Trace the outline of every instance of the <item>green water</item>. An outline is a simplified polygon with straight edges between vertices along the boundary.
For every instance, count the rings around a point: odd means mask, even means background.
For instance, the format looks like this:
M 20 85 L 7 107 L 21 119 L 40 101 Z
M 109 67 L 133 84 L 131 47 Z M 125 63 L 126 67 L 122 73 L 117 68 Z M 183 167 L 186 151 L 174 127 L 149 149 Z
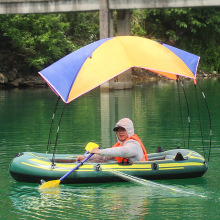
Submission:
M 42 152 L 46 151 L 51 119 L 57 98 L 50 89 L 0 90 L 0 163 L 1 171 L 0 194 L 0 219 L 208 219 L 220 219 L 220 174 L 219 170 L 220 162 L 220 109 L 220 79 L 201 79 L 199 81 L 206 95 L 211 114 L 213 135 L 212 140 L 212 150 L 207 173 L 201 178 L 178 180 L 163 180 L 153 181 L 161 185 L 155 185 L 150 182 L 143 184 L 138 184 L 134 182 L 126 182 L 102 184 L 60 185 L 60 187 L 42 193 L 38 189 L 38 184 L 19 183 L 12 179 L 8 171 L 9 163 L 17 152 L 27 151 Z M 96 142 L 104 148 L 113 145 L 116 139 L 112 129 L 116 121 L 123 117 L 129 117 L 134 121 L 135 131 L 142 139 L 149 153 L 156 151 L 157 146 L 161 146 L 167 150 L 179 147 L 188 147 L 187 138 L 188 118 L 183 93 L 181 93 L 184 137 L 181 124 L 176 82 L 170 81 L 157 81 L 135 84 L 132 90 L 102 93 L 97 89 L 79 98 L 66 106 L 60 129 L 57 149 L 57 153 L 72 153 L 83 154 L 85 145 L 90 141 Z M 191 127 L 190 148 L 203 155 L 203 146 L 200 134 L 198 115 L 195 96 L 194 87 L 190 81 L 185 81 L 185 87 L 190 108 Z M 209 122 L 206 107 L 198 89 L 201 124 L 203 132 L 206 159 L 208 155 L 209 139 Z M 54 144 L 59 116 L 62 110 L 62 102 L 57 111 L 52 140 Z M 177 191 L 169 189 L 174 187 Z

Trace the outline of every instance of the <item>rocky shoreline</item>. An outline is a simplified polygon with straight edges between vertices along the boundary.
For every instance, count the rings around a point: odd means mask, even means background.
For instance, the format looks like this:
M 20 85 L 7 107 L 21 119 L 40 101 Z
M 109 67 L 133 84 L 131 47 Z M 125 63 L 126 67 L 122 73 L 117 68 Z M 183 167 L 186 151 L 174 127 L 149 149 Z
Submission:
M 10 50 L 0 50 L 0 88 L 12 88 L 19 87 L 23 88 L 28 87 L 33 87 L 46 86 L 46 82 L 38 75 L 36 70 L 32 70 L 31 68 L 27 67 L 24 56 L 15 52 L 13 52 Z M 36 74 L 29 74 L 31 73 L 35 73 L 36 71 Z
M 47 87 L 47 85 L 40 75 L 38 75 L 37 70 L 32 70 L 31 68 L 27 68 L 27 64 L 26 64 L 23 56 L 18 54 L 17 53 L 6 50 L 2 51 L 1 49 L 0 58 L 0 88 L 4 88 L 6 89 L 11 88 L 15 88 L 20 87 L 18 88 L 37 87 Z M 132 77 L 133 81 L 145 81 L 151 79 L 159 79 L 164 78 L 162 79 L 166 78 L 162 76 L 142 69 L 134 68 L 132 71 Z M 198 76 L 201 77 L 216 77 L 220 76 L 220 75 L 215 72 L 209 74 L 204 72 L 198 71 Z M 30 74 L 30 73 L 34 73 L 35 74 Z
M 18 78 L 13 78 L 7 77 L 1 73 L 0 74 L 0 87 L 9 88 L 14 88 L 19 87 L 23 88 L 30 87 L 43 87 L 47 86 L 46 82 L 39 76 L 29 76 Z

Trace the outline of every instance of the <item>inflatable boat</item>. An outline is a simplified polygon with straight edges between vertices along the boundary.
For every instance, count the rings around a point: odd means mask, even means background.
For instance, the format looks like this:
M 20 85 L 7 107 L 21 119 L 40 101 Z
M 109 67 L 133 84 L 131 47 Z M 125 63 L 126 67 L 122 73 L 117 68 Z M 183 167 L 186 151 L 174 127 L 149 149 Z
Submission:
M 49 148 L 51 141 L 53 123 L 59 100 L 68 103 L 78 98 L 82 95 L 88 92 L 133 67 L 145 69 L 177 81 L 178 89 L 180 81 L 186 101 L 188 116 L 188 147 L 189 149 L 190 131 L 190 118 L 187 99 L 183 84 L 181 78 L 185 77 L 193 79 L 194 85 L 197 85 L 196 75 L 200 57 L 174 47 L 147 39 L 134 36 L 119 36 L 99 40 L 81 48 L 64 57 L 38 73 L 42 76 L 52 90 L 58 97 L 52 118 L 50 132 L 48 140 L 47 152 L 50 152 Z M 88 161 L 78 167 L 76 161 L 76 155 L 66 154 L 56 154 L 56 158 L 53 157 L 56 151 L 59 129 L 65 106 L 64 104 L 58 127 L 54 149 L 54 154 L 49 154 L 30 152 L 19 153 L 12 161 L 10 165 L 10 172 L 13 178 L 18 181 L 39 183 L 42 179 L 46 181 L 60 179 L 66 174 L 71 173 L 61 183 L 82 183 L 122 181 L 122 178 L 116 175 L 117 171 L 130 175 L 147 179 L 189 178 L 196 177 L 201 177 L 207 170 L 206 160 L 199 154 L 191 150 L 183 149 L 177 149 L 153 153 L 148 155 L 149 161 L 143 162 L 122 163 L 118 164 L 116 160 L 105 163 Z M 204 93 L 199 86 L 206 104 L 210 123 L 210 142 L 208 162 L 211 150 L 211 140 L 212 134 L 210 113 Z M 180 96 L 178 91 L 180 108 L 181 107 Z M 181 115 L 182 120 L 182 111 L 180 111 Z M 203 147 L 203 153 L 205 148 Z
M 147 179 L 163 179 L 186 178 L 190 178 L 201 177 L 207 170 L 207 165 L 205 159 L 199 154 L 191 150 L 179 149 L 172 150 L 154 153 L 148 155 L 150 161 L 142 162 L 132 162 L 119 164 L 117 161 L 112 161 L 103 163 L 99 162 L 86 162 L 64 179 L 62 183 L 72 184 L 77 183 L 88 183 L 109 182 L 122 181 L 123 179 L 116 175 L 113 171 L 119 171 L 126 174 Z M 56 158 L 52 163 L 52 154 L 29 152 L 24 152 L 22 153 L 18 153 L 12 161 L 9 168 L 11 176 L 16 180 L 22 182 L 39 183 L 43 180 L 46 181 L 58 179 L 64 175 L 76 166 L 76 155 L 66 154 L 56 154 Z

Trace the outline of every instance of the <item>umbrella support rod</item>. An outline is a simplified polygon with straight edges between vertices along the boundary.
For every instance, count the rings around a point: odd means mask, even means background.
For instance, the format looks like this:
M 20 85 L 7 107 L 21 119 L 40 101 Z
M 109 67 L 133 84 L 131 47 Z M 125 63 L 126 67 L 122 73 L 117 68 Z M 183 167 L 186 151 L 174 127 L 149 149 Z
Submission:
M 197 89 L 196 84 L 194 84 L 195 88 L 196 100 L 197 104 L 198 116 L 200 128 L 201 137 L 202 141 L 203 151 L 203 155 L 205 159 L 204 141 L 203 134 L 203 132 L 201 122 L 200 112 L 198 100 Z
M 60 118 L 58 126 L 57 131 L 56 139 L 54 148 L 52 160 L 52 169 L 54 167 L 55 155 L 56 149 L 58 138 L 60 126 L 62 119 L 64 111 L 66 104 L 66 102 L 63 106 L 62 112 Z
M 199 83 L 197 81 L 197 83 L 199 86 L 201 92 L 203 96 L 206 106 L 209 118 L 210 128 L 210 143 L 208 157 L 208 161 L 209 163 L 210 153 L 211 155 L 212 140 L 212 128 L 211 119 L 210 110 L 209 109 L 207 100 L 205 95 Z
M 184 85 L 182 81 L 181 82 L 180 80 L 183 91 L 186 103 L 187 108 L 188 122 L 188 148 L 189 150 L 190 142 L 190 115 L 188 102 L 185 90 Z
M 180 95 L 179 86 L 179 78 L 177 78 L 176 83 L 177 81 L 178 95 L 179 102 L 180 114 L 181 119 L 182 133 L 183 137 L 184 149 L 185 147 L 185 143 L 184 132 L 183 125 L 182 110 L 181 99 Z
M 59 96 L 56 103 L 54 111 L 52 117 L 50 129 L 48 140 L 47 148 L 46 153 L 50 153 L 51 140 L 53 127 L 54 120 L 56 113 L 57 108 L 59 103 L 60 97 L 61 96 Z

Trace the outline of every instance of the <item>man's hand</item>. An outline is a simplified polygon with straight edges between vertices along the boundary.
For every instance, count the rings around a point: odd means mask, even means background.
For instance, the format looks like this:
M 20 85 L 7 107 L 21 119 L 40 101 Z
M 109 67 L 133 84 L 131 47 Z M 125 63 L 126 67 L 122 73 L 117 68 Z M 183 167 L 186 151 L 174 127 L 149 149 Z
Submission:
M 76 161 L 80 161 L 80 162 L 86 158 L 87 157 L 83 155 L 79 155 L 78 157 L 77 155 Z
M 93 149 L 92 149 L 90 153 L 92 153 L 100 155 L 100 149 L 99 148 L 95 148 Z
M 99 148 L 95 148 L 91 150 L 90 153 L 97 154 L 99 155 L 100 153 L 100 149 Z M 79 155 L 78 157 L 77 155 L 76 161 L 80 161 L 80 162 L 86 158 L 86 156 L 84 155 Z

